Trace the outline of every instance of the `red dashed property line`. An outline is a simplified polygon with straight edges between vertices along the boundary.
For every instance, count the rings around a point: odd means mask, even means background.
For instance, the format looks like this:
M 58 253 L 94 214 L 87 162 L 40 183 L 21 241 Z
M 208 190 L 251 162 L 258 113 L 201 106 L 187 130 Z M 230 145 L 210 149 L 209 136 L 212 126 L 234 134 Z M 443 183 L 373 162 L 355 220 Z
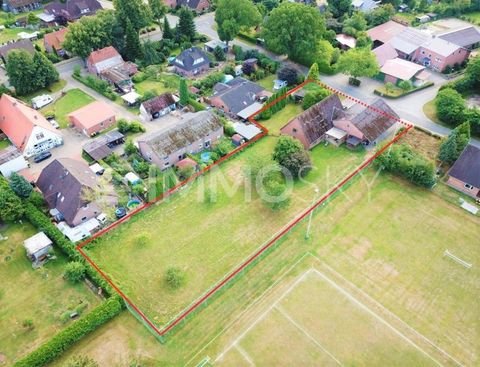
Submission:
M 79 244 L 76 248 L 80 253 L 108 283 L 123 300 L 135 310 L 138 314 L 152 329 L 157 334 L 162 337 L 181 322 L 243 270 L 287 233 L 314 210 L 339 190 L 388 148 L 410 130 L 414 126 L 406 123 L 394 116 L 390 116 L 383 111 L 377 109 L 342 92 L 336 90 L 317 81 L 307 80 L 284 95 L 272 101 L 248 118 L 249 121 L 259 127 L 263 132 L 245 144 L 237 148 L 213 164 L 206 167 L 185 180 L 176 185 L 150 202 L 143 204 L 124 217 L 103 229 L 88 239 Z M 225 278 L 184 311 L 176 318 L 160 330 L 122 291 L 100 268 L 84 251 L 83 247 L 90 243 L 104 234 L 110 231 L 136 214 L 167 197 L 199 176 L 210 170 L 213 167 L 221 163 L 256 141 L 267 135 L 268 129 L 256 121 L 254 117 L 295 92 L 311 82 L 315 82 L 320 85 L 336 93 L 352 100 L 405 125 L 406 129 L 399 134 L 386 145 L 336 185 L 316 203 L 309 208 L 299 217 L 286 226 L 283 230 L 257 251 L 242 264 Z

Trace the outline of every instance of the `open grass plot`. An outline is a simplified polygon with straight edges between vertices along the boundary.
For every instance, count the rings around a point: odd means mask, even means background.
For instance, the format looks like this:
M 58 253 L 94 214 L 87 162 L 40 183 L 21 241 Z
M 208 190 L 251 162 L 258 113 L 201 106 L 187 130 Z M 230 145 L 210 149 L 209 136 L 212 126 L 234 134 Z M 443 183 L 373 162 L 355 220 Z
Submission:
M 262 365 L 289 366 L 293 365 L 310 366 L 388 366 L 432 366 L 437 365 L 430 357 L 417 348 L 397 330 L 385 322 L 383 318 L 322 273 L 311 268 L 304 273 L 288 288 L 262 313 L 248 325 L 245 325 L 245 330 L 232 340 L 214 361 L 217 366 Z
M 259 122 L 263 125 L 269 130 L 270 134 L 276 135 L 280 134 L 280 129 L 285 125 L 292 119 L 299 115 L 299 114 L 303 112 L 302 105 L 301 103 L 295 104 L 297 103 L 288 103 L 285 108 L 280 111 L 276 113 L 269 119 L 261 121 Z
M 7 224 L 0 227 L 0 233 L 9 239 L 0 241 L 0 360 L 5 357 L 6 365 L 12 365 L 14 361 L 31 351 L 50 338 L 56 333 L 74 321 L 62 322 L 62 315 L 79 307 L 80 303 L 84 304 L 82 314 L 87 313 L 101 301 L 82 283 L 73 285 L 62 278 L 66 260 L 56 251 L 57 259 L 49 262 L 42 268 L 36 270 L 32 269 L 30 260 L 26 257 L 22 242 L 27 238 L 35 234 L 36 230 L 30 224 Z M 31 320 L 32 326 L 26 324 L 26 320 Z
M 61 128 L 66 128 L 69 124 L 67 115 L 84 106 L 94 101 L 94 98 L 79 89 L 71 89 L 66 92 L 66 94 L 61 97 L 52 104 L 45 107 L 41 111 L 44 115 L 49 116 L 54 115 L 56 120 L 59 124 Z
M 135 84 L 135 89 L 142 95 L 149 91 L 153 91 L 159 95 L 168 92 L 172 92 L 178 90 L 180 78 L 178 75 L 172 74 L 160 74 L 158 77 L 154 78 L 149 77 L 141 82 Z
M 277 138 L 269 137 L 263 139 L 208 174 L 198 179 L 192 184 L 166 201 L 140 213 L 87 247 L 87 252 L 93 259 L 147 315 L 160 325 L 165 324 L 229 272 L 276 233 L 296 215 L 311 204 L 315 194 L 314 188 L 317 184 L 320 193 L 325 192 L 355 167 L 363 160 L 363 153 L 357 153 L 342 149 L 320 146 L 313 150 L 312 157 L 315 168 L 306 178 L 306 182 L 298 182 L 294 187 L 290 206 L 276 212 L 265 206 L 256 193 L 250 193 L 245 184 L 243 170 L 245 158 L 250 155 L 270 155 Z M 185 276 L 185 285 L 176 290 L 171 290 L 165 279 L 169 266 L 181 269 Z M 205 203 L 202 199 L 205 186 L 216 196 L 216 203 Z

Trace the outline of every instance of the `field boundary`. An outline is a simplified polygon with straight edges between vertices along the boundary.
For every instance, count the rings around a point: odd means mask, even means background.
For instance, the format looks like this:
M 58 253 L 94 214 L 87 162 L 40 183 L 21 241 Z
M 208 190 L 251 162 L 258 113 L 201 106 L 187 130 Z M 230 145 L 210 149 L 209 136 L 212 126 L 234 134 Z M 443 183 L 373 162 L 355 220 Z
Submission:
M 285 94 L 267 104 L 261 109 L 250 116 L 247 120 L 261 129 L 261 133 L 245 144 L 238 147 L 214 163 L 206 167 L 189 178 L 179 183 L 153 200 L 138 207 L 119 220 L 101 230 L 91 237 L 77 245 L 76 248 L 82 256 L 116 292 L 130 308 L 134 310 L 150 329 L 163 341 L 164 336 L 202 306 L 205 302 L 223 288 L 288 233 L 292 229 L 318 207 L 326 202 L 333 195 L 339 191 L 356 176 L 366 168 L 380 155 L 410 130 L 414 125 L 404 121 L 396 116 L 392 116 L 360 100 L 318 81 L 307 80 Z M 255 117 L 278 102 L 288 97 L 311 82 L 315 83 L 338 95 L 345 97 L 377 113 L 387 117 L 403 125 L 404 129 L 386 144 L 379 149 L 375 154 L 368 158 L 333 187 L 316 202 L 301 213 L 280 230 L 268 241 L 259 248 L 242 263 L 214 285 L 162 328 L 157 327 L 149 318 L 105 273 L 86 253 L 83 248 L 140 212 L 165 199 L 200 176 L 206 173 L 254 143 L 268 134 L 268 129 L 257 121 Z

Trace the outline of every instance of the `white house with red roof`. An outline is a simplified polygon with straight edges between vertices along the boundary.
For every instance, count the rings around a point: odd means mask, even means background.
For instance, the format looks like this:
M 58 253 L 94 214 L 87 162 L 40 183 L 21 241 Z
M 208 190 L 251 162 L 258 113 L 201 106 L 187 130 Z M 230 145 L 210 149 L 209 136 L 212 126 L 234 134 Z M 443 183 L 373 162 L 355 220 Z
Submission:
M 4 93 L 0 98 L 0 129 L 8 138 L 22 153 L 27 158 L 49 150 L 64 143 L 61 135 L 45 118 L 42 114 L 26 105 L 22 102 Z
M 86 61 L 86 65 L 89 72 L 95 74 L 99 75 L 104 71 L 120 64 L 125 63 L 122 57 L 114 47 L 109 46 L 102 49 L 94 51 L 89 55 Z

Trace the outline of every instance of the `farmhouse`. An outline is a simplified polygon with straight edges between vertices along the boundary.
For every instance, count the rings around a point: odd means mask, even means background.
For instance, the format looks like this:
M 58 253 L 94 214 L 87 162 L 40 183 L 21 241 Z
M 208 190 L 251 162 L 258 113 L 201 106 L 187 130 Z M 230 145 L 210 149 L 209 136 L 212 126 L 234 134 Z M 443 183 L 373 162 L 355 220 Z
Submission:
M 7 60 L 8 53 L 9 53 L 14 50 L 23 50 L 33 55 L 35 51 L 34 47 L 31 41 L 27 39 L 22 39 L 24 40 L 20 40 L 13 42 L 8 43 L 0 47 L 0 59 L 1 57 L 3 63 L 6 64 Z
M 448 174 L 449 176 L 447 184 L 456 189 L 474 198 L 479 199 L 480 197 L 480 149 L 471 145 L 467 145 L 467 146 L 450 170 Z
M 170 93 L 168 92 L 161 95 L 155 97 L 142 103 L 140 107 L 140 113 L 142 117 L 145 121 L 151 121 L 162 116 L 166 115 L 172 111 L 176 110 L 178 99 Z
M 219 139 L 223 137 L 223 126 L 218 116 L 210 111 L 203 111 L 195 113 L 190 113 L 185 115 L 183 120 L 173 127 L 166 131 L 162 131 L 151 135 L 138 141 L 139 148 L 142 155 L 146 160 L 155 164 L 162 170 L 170 167 L 185 158 L 189 154 L 195 154 L 212 147 Z
M 468 26 L 462 28 L 451 30 L 437 35 L 437 37 L 444 40 L 462 47 L 468 50 L 476 49 L 480 44 L 480 33 L 475 26 Z
M 113 206 L 116 202 L 116 198 L 109 193 L 100 193 L 97 177 L 85 162 L 69 158 L 59 158 L 52 162 L 43 169 L 36 183 L 43 195 L 50 209 L 55 209 L 59 212 L 59 217 L 64 220 L 69 226 L 74 227 L 91 219 L 97 216 L 101 213 L 101 209 L 97 202 L 90 199 L 88 193 L 93 192 L 104 195 L 106 200 Z
M 24 240 L 24 246 L 26 250 L 27 257 L 35 264 L 40 262 L 46 258 L 49 253 L 52 249 L 53 242 L 48 238 L 44 232 L 39 232 L 33 236 Z
M 15 14 L 24 12 L 28 12 L 37 9 L 41 6 L 41 1 L 35 0 L 4 0 L 2 6 L 3 10 L 7 12 L 11 12 Z
M 364 107 L 357 103 L 348 109 L 343 116 L 333 121 L 333 126 L 347 133 L 347 145 L 354 146 L 361 144 L 368 145 L 375 145 L 384 138 L 394 132 L 398 125 L 396 121 L 399 117 L 383 99 L 378 98 L 368 107 Z
M 62 58 L 67 52 L 63 49 L 63 45 L 68 28 L 63 28 L 59 30 L 51 33 L 45 34 L 44 39 L 44 46 L 46 51 L 50 53 L 55 53 Z
M 378 47 L 389 42 L 393 38 L 399 34 L 408 27 L 392 20 L 372 28 L 367 31 L 368 36 L 372 39 L 374 48 Z
M 72 125 L 84 134 L 89 137 L 93 136 L 115 124 L 116 121 L 115 112 L 109 104 L 101 101 L 95 101 L 69 114 L 68 117 L 70 124 Z
M 210 104 L 233 117 L 237 116 L 241 111 L 256 103 L 260 97 L 267 95 L 264 88 L 259 85 L 252 82 L 241 77 L 237 77 L 226 83 L 217 83 L 214 87 L 214 92 L 210 99 Z
M 396 50 L 390 44 L 386 43 L 372 50 L 373 54 L 374 53 L 378 63 L 380 67 L 383 67 L 386 62 L 390 60 L 392 60 L 398 57 L 398 54 Z
M 308 109 L 301 114 L 290 121 L 283 127 L 281 129 L 281 134 L 289 135 L 300 140 L 306 149 L 311 149 L 325 139 L 325 133 L 333 127 L 333 121 L 342 114 L 342 104 L 337 94 L 332 94 L 318 103 Z
M 175 72 L 181 75 L 188 77 L 192 77 L 203 73 L 209 70 L 210 60 L 204 51 L 197 47 L 193 47 L 183 51 L 178 57 L 176 57 L 172 64 L 174 66 Z
M 411 81 L 414 85 L 418 84 L 422 84 L 429 76 L 428 72 L 424 71 L 425 67 L 403 59 L 395 58 L 396 59 L 387 60 L 381 68 L 380 71 L 384 76 L 384 82 L 390 82 L 396 84 L 400 81 Z
M 28 163 L 23 156 L 19 150 L 14 146 L 10 146 L 0 151 L 0 173 L 5 177 L 9 177 L 13 172 L 17 172 L 28 167 Z
M 73 22 L 79 19 L 84 16 L 94 15 L 97 11 L 102 9 L 101 4 L 96 0 L 70 0 L 66 1 L 56 0 L 44 6 L 44 12 L 45 14 L 54 16 L 57 23 L 61 24 L 65 24 L 68 22 Z
M 0 98 L 0 129 L 9 139 L 23 154 L 27 158 L 51 149 L 64 143 L 60 134 L 45 118 L 42 114 L 24 104 L 20 101 L 4 93 Z
M 436 37 L 421 45 L 417 50 L 414 56 L 414 61 L 432 69 L 440 72 L 444 70 L 448 67 L 452 67 L 456 64 L 460 64 L 469 58 L 470 51 L 460 46 L 440 38 Z

